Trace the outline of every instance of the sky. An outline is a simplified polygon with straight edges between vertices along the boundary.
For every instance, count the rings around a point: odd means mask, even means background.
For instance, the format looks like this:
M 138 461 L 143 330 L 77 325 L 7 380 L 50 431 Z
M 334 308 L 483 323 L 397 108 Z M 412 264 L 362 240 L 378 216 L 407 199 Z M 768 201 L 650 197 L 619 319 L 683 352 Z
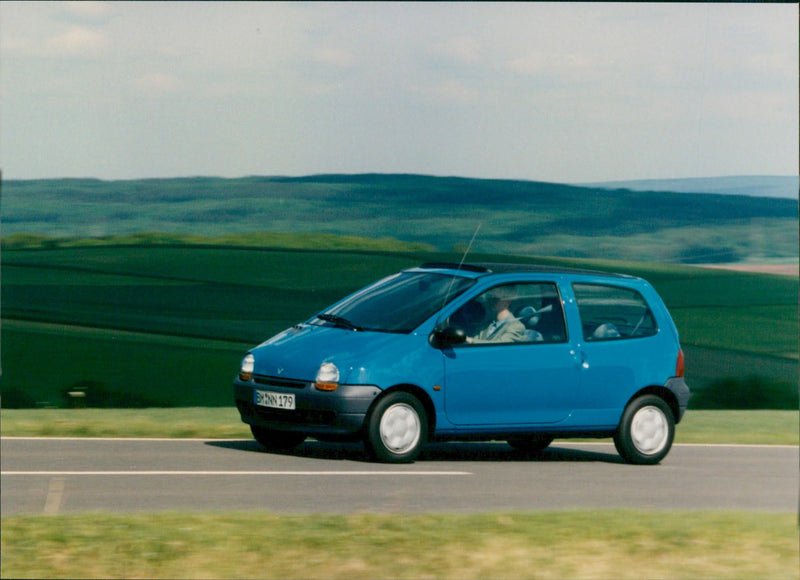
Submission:
M 0 2 L 0 168 L 5 179 L 89 177 L 111 180 L 156 177 L 283 175 L 297 176 L 324 173 L 408 173 L 569 183 L 743 175 L 798 175 L 799 149 L 798 4 L 630 3 L 440 3 Z

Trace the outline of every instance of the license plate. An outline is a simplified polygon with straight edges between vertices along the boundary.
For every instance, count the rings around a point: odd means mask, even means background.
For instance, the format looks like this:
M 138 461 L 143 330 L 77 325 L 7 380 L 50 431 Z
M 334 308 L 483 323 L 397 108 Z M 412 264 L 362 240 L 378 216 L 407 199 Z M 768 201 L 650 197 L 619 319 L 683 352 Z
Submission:
M 255 390 L 255 404 L 259 406 L 281 409 L 295 410 L 295 395 L 271 392 L 267 391 Z

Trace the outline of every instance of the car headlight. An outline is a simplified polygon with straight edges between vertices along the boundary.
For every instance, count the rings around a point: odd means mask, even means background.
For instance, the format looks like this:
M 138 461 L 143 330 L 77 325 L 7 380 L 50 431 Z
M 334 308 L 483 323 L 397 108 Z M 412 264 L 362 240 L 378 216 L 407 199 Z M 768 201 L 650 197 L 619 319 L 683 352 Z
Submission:
M 333 391 L 337 389 L 340 376 L 338 368 L 334 363 L 328 362 L 323 362 L 318 370 L 315 383 L 316 389 L 324 391 Z
M 247 354 L 242 361 L 240 370 L 239 375 L 239 379 L 243 381 L 248 381 L 252 378 L 254 369 L 254 356 L 251 354 Z

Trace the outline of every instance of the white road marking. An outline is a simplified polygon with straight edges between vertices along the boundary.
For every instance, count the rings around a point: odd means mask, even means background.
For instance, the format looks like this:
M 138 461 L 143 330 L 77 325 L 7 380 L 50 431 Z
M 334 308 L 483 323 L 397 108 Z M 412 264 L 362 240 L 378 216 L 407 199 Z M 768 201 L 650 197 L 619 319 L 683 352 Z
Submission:
M 5 471 L 0 471 L 0 476 L 44 476 L 55 477 L 78 476 L 211 476 L 215 475 L 232 476 L 368 476 L 458 476 L 474 475 L 470 472 L 460 471 L 240 471 L 220 471 L 178 470 L 108 471 Z

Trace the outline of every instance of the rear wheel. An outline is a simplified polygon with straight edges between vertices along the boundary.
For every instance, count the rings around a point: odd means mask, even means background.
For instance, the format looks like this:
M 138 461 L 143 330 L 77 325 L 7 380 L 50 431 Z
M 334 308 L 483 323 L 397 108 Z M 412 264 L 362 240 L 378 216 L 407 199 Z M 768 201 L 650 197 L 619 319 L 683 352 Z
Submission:
M 669 452 L 674 438 L 674 418 L 671 410 L 664 400 L 654 395 L 643 395 L 630 402 L 624 412 L 614 438 L 615 447 L 623 458 L 630 463 L 639 464 L 655 464 L 661 461 Z
M 418 455 L 427 438 L 427 417 L 423 406 L 419 400 L 409 393 L 397 391 L 389 394 L 377 402 L 369 416 L 365 438 L 365 447 L 372 458 L 378 461 L 390 463 L 412 462 Z
M 275 430 L 251 425 L 250 428 L 253 435 L 257 442 L 267 449 L 282 449 L 284 450 L 294 448 L 306 439 L 306 434 L 301 432 L 283 431 Z

